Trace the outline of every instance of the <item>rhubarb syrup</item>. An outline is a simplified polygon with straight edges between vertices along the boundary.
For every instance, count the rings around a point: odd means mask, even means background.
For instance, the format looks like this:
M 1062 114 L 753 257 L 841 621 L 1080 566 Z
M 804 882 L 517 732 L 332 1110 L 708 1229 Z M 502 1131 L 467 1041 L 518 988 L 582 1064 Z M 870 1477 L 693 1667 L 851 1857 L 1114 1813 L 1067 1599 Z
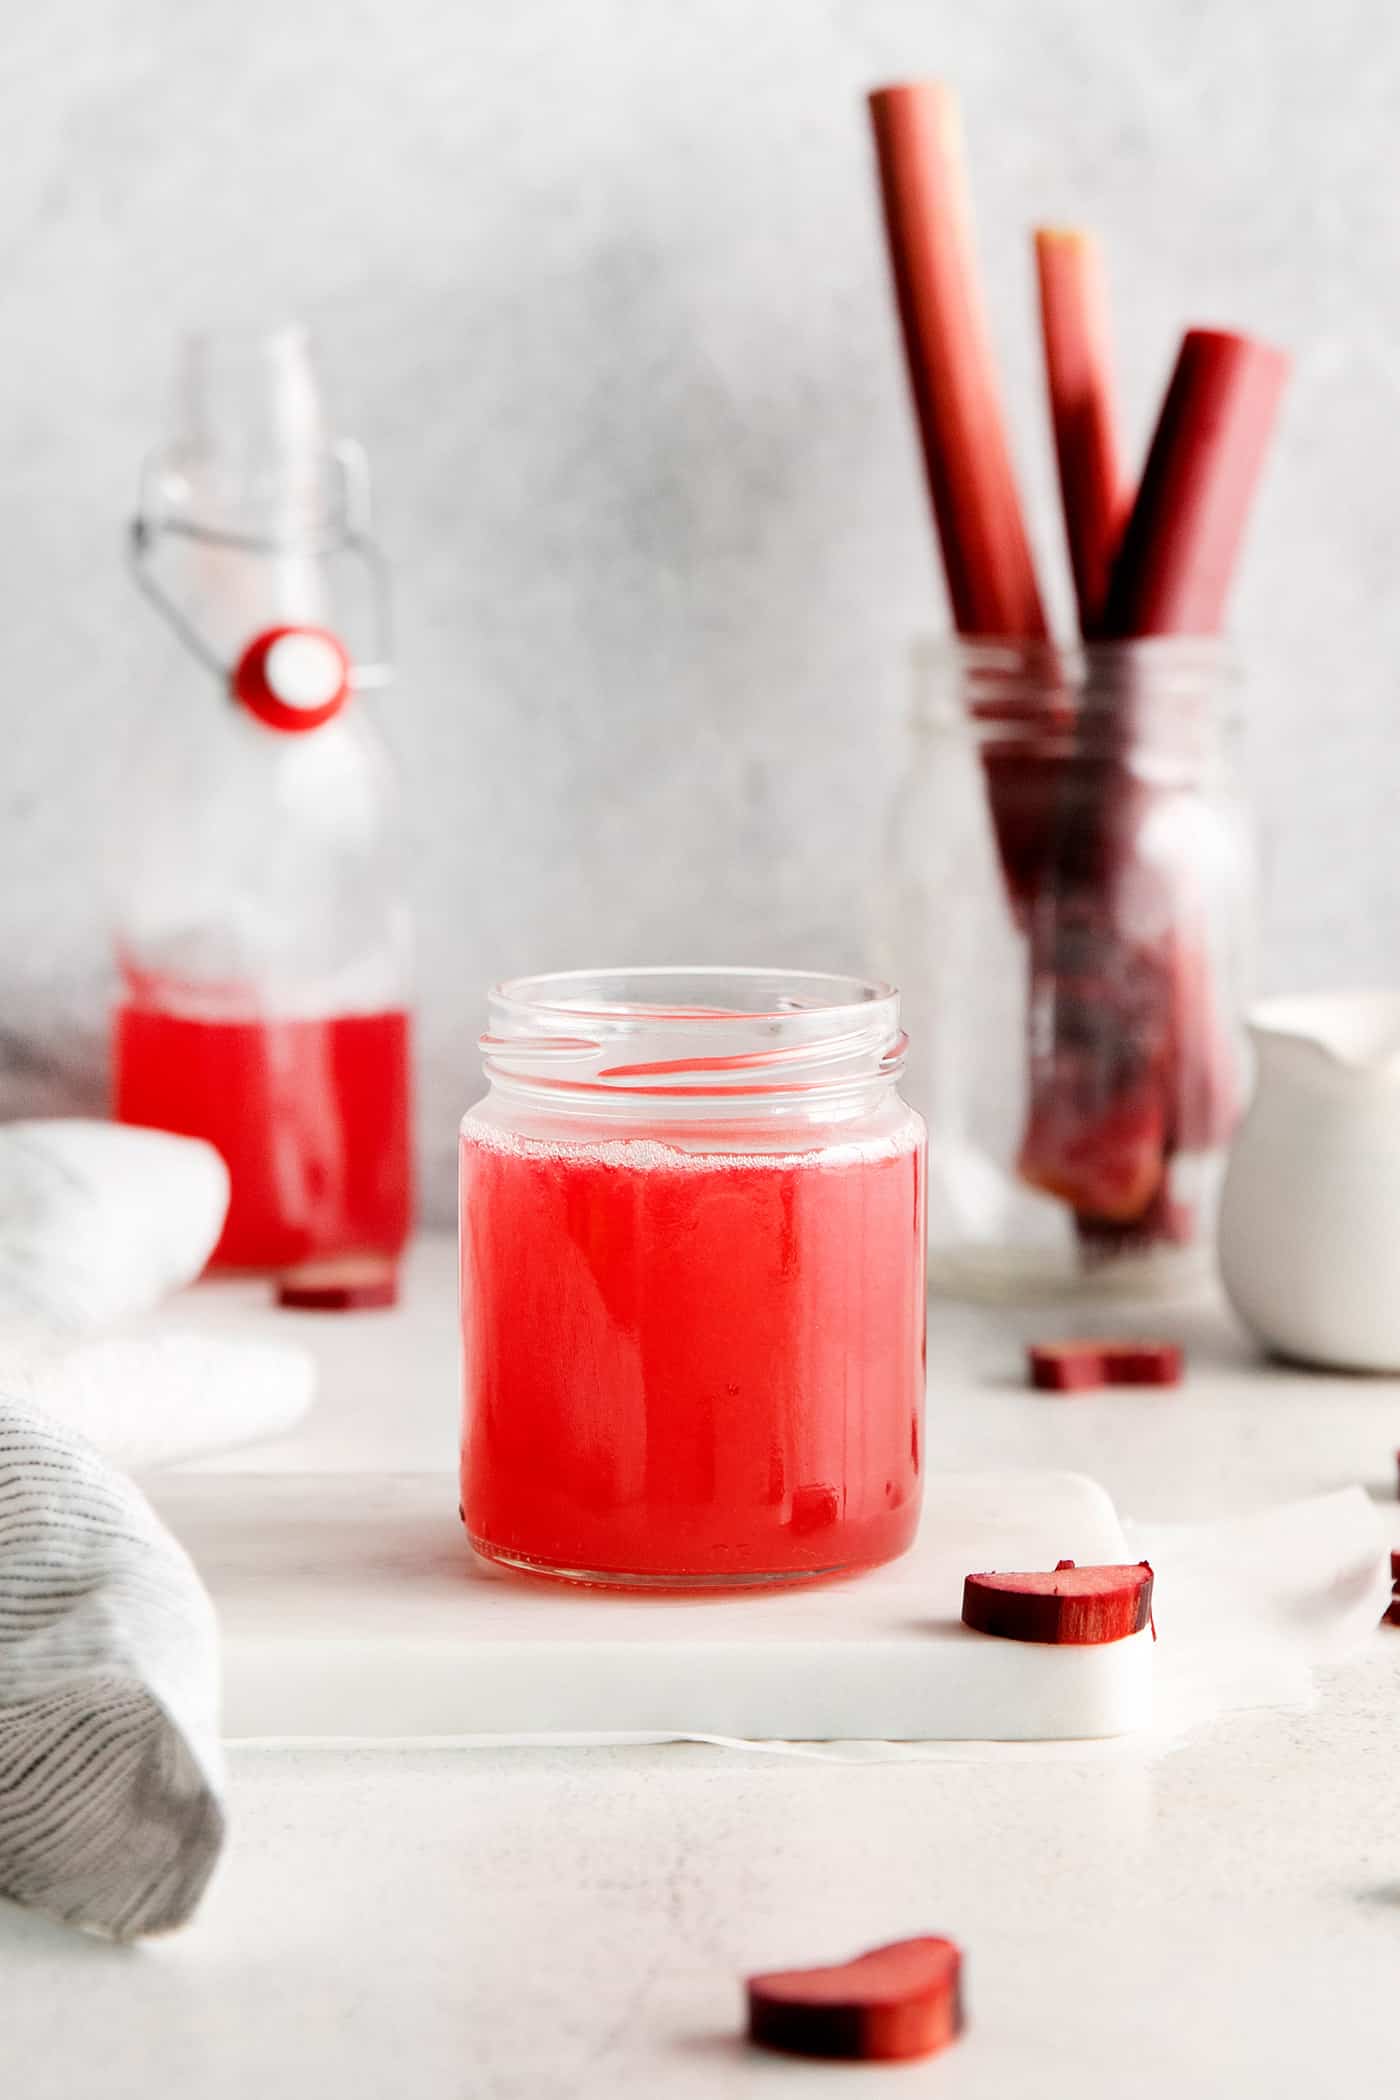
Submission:
M 412 1202 L 409 1120 L 409 1023 L 403 1010 L 313 1018 L 214 1020 L 128 1003 L 118 1010 L 115 1027 L 115 1113 L 118 1120 L 206 1139 L 222 1154 L 231 1174 L 231 1207 L 211 1267 L 275 1270 L 326 1256 L 365 1252 L 398 1254 L 408 1236 Z
M 878 1133 L 781 1150 L 688 1151 L 656 1134 L 582 1142 L 537 1141 L 474 1113 L 464 1121 L 460 1155 L 465 1402 L 461 1508 L 473 1544 L 481 1553 L 519 1568 L 624 1586 L 717 1587 L 856 1570 L 890 1560 L 910 1545 L 918 1514 L 923 1386 L 923 1125 L 898 1103 Z

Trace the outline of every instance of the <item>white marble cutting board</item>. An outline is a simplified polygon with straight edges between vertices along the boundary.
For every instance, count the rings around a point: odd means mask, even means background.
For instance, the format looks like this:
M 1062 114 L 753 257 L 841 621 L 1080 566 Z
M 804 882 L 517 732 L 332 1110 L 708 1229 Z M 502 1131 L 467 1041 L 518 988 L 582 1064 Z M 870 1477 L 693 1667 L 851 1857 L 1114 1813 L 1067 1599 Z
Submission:
M 919 1544 L 900 1564 L 852 1582 L 717 1598 L 625 1596 L 510 1578 L 474 1560 L 459 1529 L 453 1480 L 438 1474 L 167 1474 L 147 1483 L 148 1494 L 194 1556 L 219 1609 L 224 1638 L 225 1732 L 234 1738 L 398 1738 L 663 1733 L 799 1739 L 1014 1740 L 1086 1738 L 1131 1733 L 1151 1719 L 1151 1634 L 1099 1648 L 1058 1648 L 1000 1641 L 971 1633 L 958 1620 L 963 1578 L 970 1570 L 1048 1568 L 1064 1556 L 1085 1563 L 1130 1559 L 1114 1506 L 1096 1483 L 1067 1472 L 1005 1472 L 943 1476 L 929 1482 Z

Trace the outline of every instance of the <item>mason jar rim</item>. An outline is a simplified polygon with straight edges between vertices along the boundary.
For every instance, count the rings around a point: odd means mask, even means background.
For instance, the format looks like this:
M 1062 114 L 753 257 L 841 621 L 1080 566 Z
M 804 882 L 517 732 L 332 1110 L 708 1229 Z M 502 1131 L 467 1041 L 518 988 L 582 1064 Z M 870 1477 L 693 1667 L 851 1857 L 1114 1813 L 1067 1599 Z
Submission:
M 1225 637 L 1160 635 L 1128 640 L 1074 641 L 1064 646 L 1046 638 L 918 637 L 911 647 L 910 725 L 917 734 L 970 726 L 977 739 L 1031 741 L 1039 755 L 1092 757 L 1134 744 L 1200 763 L 1212 748 L 1229 749 L 1240 730 L 1243 677 L 1237 652 Z
M 707 1098 L 824 1101 L 898 1078 L 907 1044 L 899 1023 L 899 993 L 884 981 L 839 973 L 748 967 L 665 965 L 549 973 L 503 980 L 489 994 L 489 1026 L 479 1040 L 485 1069 L 493 1083 L 545 1092 L 557 1103 L 571 1098 L 585 1106 L 615 1096 L 702 1100 Z
M 1073 639 L 1063 643 L 1047 637 L 984 636 L 924 633 L 912 638 L 911 653 L 918 666 L 931 666 L 951 660 L 993 672 L 1035 671 L 1081 667 L 1096 662 L 1134 661 L 1208 673 L 1233 686 L 1242 677 L 1237 647 L 1230 636 L 1160 634 L 1129 638 Z
M 898 996 L 893 986 L 881 980 L 852 974 L 758 966 L 696 965 L 616 966 L 530 974 L 499 980 L 490 990 L 491 1003 L 522 1012 L 621 1014 L 630 1011 L 658 1020 L 729 1022 L 739 1014 L 750 1019 L 781 1019 L 794 1010 L 839 1014 Z M 698 1007 L 690 1000 L 656 998 L 643 1002 L 625 998 L 602 999 L 594 1006 L 581 997 L 547 997 L 547 993 L 583 993 L 588 987 L 634 983 L 659 992 L 668 981 L 716 986 L 729 983 L 757 990 L 768 983 L 848 996 L 804 999 L 798 1009 L 792 994 L 780 994 L 782 1005 Z

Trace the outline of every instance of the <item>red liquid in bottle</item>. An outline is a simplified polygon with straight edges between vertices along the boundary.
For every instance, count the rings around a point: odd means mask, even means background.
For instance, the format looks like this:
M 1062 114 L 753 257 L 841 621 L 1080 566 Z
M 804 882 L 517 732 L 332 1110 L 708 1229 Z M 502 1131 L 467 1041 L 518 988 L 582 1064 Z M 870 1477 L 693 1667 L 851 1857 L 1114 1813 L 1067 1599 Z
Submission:
M 117 1013 L 115 1044 L 115 1113 L 117 1120 L 207 1139 L 224 1155 L 233 1187 L 227 1221 L 210 1266 L 230 1268 L 280 1268 L 339 1253 L 400 1251 L 411 1221 L 412 1181 L 409 1116 L 409 1022 L 404 1011 L 341 1015 L 322 1019 L 215 1021 L 129 1004 Z
M 892 1137 L 802 1154 L 687 1154 L 655 1140 L 552 1146 L 468 1122 L 460 1151 L 465 1395 L 462 1501 L 471 1540 L 487 1554 L 545 1571 L 705 1586 L 859 1568 L 892 1559 L 910 1544 L 918 1518 L 924 1329 L 922 1125 L 912 1116 Z

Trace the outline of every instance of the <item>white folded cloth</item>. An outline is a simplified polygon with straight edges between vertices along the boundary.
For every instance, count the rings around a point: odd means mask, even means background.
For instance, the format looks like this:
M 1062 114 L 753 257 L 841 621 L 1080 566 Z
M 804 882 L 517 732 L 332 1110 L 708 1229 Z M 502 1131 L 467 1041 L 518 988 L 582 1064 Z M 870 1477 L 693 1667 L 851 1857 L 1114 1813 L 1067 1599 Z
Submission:
M 222 1158 L 206 1143 L 147 1130 L 71 1119 L 0 1126 L 0 1892 L 78 1925 L 126 1938 L 176 1927 L 195 1907 L 224 1841 L 215 1613 L 191 1563 L 133 1486 L 103 1460 L 139 1469 L 288 1429 L 309 1407 L 315 1369 L 303 1349 L 169 1332 L 146 1338 L 96 1332 L 145 1310 L 202 1272 L 223 1227 L 230 1183 Z
M 127 1938 L 177 1927 L 195 1908 L 225 1835 L 218 1725 L 217 1641 L 213 1610 L 192 1565 L 137 1492 L 78 1438 L 28 1407 L 0 1397 L 0 1892 L 71 1923 Z
M 119 1336 L 85 1341 L 58 1354 L 7 1362 L 0 1351 L 0 1386 L 86 1439 L 115 1465 L 137 1473 L 288 1432 L 308 1412 L 314 1395 L 315 1361 L 304 1348 L 170 1330 L 146 1337 Z
M 87 1438 L 111 1461 L 129 1470 L 146 1469 L 283 1433 L 309 1409 L 314 1387 L 314 1359 L 301 1348 L 166 1332 L 154 1337 L 95 1336 L 99 1330 L 141 1313 L 201 1274 L 219 1238 L 228 1204 L 229 1174 L 217 1150 L 200 1140 L 92 1120 L 57 1119 L 0 1125 L 0 1391 L 32 1403 Z
M 153 1304 L 202 1273 L 222 1229 L 229 1196 L 228 1170 L 218 1152 L 204 1141 L 76 1117 L 0 1125 L 0 1337 L 28 1335 L 32 1343 L 90 1333 Z

